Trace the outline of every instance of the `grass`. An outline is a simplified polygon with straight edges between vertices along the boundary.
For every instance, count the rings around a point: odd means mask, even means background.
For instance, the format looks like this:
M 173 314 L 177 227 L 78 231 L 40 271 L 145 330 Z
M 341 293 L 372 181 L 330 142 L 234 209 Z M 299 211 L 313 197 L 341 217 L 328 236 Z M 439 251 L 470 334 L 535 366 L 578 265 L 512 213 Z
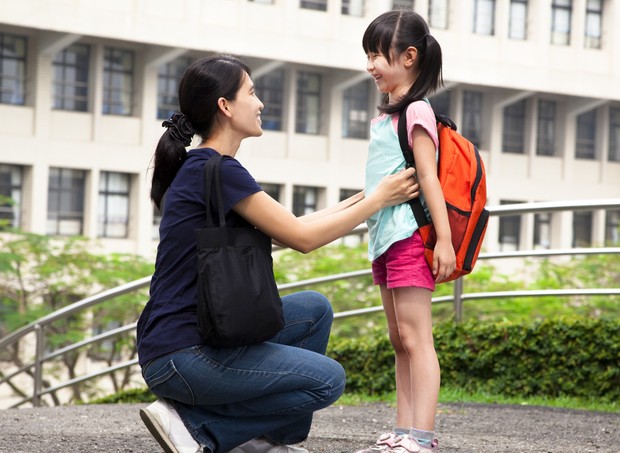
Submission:
M 574 410 L 580 410 L 615 413 L 620 413 L 620 403 L 616 402 L 600 402 L 593 398 L 589 399 L 581 399 L 569 397 L 552 398 L 546 397 L 533 397 L 525 398 L 509 397 L 479 392 L 475 393 L 466 392 L 461 389 L 456 388 L 442 387 L 440 392 L 439 399 L 439 403 L 468 403 L 489 404 L 510 405 L 539 406 L 559 408 Z M 373 395 L 345 394 L 338 400 L 338 404 L 347 405 L 357 405 L 371 403 L 387 403 L 395 406 L 396 402 L 395 392 L 383 395 Z

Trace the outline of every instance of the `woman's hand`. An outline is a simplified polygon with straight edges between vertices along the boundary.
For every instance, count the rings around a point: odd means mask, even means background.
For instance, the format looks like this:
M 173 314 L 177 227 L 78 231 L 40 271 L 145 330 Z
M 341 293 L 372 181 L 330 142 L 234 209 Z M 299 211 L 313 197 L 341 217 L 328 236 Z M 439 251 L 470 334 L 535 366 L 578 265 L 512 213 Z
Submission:
M 433 254 L 433 259 L 432 272 L 435 277 L 435 282 L 440 282 L 449 277 L 453 272 L 456 266 L 455 252 L 452 245 L 451 240 L 438 240 L 435 246 Z
M 419 196 L 419 186 L 415 177 L 415 168 L 408 168 L 396 174 L 385 176 L 378 185 L 373 195 L 377 197 L 381 202 L 383 207 L 397 205 Z

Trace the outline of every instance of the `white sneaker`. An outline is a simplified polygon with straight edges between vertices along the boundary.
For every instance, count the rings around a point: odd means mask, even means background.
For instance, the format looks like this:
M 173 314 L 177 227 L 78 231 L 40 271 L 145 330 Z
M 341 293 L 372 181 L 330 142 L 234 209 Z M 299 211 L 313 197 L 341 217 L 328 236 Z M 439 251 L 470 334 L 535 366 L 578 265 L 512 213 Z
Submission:
M 176 410 L 162 399 L 159 399 L 145 408 L 140 410 L 140 416 L 148 429 L 163 449 L 165 453 L 202 453 L 202 449 L 199 444 L 195 441 L 180 418 Z
M 309 451 L 303 448 L 287 445 L 275 445 L 263 438 L 254 438 L 230 451 L 227 453 L 309 453 Z

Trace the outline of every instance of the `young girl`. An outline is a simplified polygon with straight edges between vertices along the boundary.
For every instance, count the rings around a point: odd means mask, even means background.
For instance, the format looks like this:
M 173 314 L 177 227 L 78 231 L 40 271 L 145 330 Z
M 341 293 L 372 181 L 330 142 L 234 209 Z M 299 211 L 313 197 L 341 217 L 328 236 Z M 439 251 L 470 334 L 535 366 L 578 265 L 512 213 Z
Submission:
M 431 270 L 426 263 L 422 244 L 411 208 L 408 203 L 383 209 L 369 218 L 369 257 L 372 261 L 373 279 L 379 287 L 387 320 L 390 340 L 395 351 L 397 407 L 396 426 L 393 431 L 380 436 L 375 445 L 356 453 L 387 452 L 438 452 L 437 441 L 434 436 L 434 423 L 440 383 L 440 371 L 432 337 L 431 298 L 435 283 L 451 274 L 456 264 L 445 203 L 437 175 L 436 153 L 438 144 L 435 116 L 426 96 L 435 91 L 442 82 L 441 72 L 442 60 L 440 46 L 430 34 L 427 25 L 420 15 L 412 11 L 392 11 L 380 15 L 369 25 L 363 37 L 363 48 L 367 56 L 367 70 L 374 79 L 378 89 L 384 96 L 380 116 L 372 121 L 366 176 L 366 195 L 373 194 L 382 176 L 400 171 L 405 165 L 397 134 L 397 122 L 402 110 L 406 107 L 409 141 L 413 148 L 423 204 L 429 212 L 438 236 Z
M 206 226 L 204 165 L 213 155 L 221 154 L 221 186 L 227 226 L 256 227 L 279 243 L 302 252 L 309 252 L 344 235 L 380 209 L 409 200 L 417 194 L 417 185 L 413 181 L 414 169 L 387 176 L 370 196 L 360 193 L 330 208 L 298 218 L 266 194 L 235 157 L 242 140 L 262 135 L 261 112 L 264 106 L 256 95 L 248 67 L 235 57 L 215 56 L 196 61 L 185 71 L 179 86 L 180 111 L 163 123 L 166 128 L 155 151 L 151 198 L 162 211 L 160 238 L 149 300 L 137 324 L 137 347 L 142 374 L 148 386 L 160 399 L 141 410 L 141 419 L 167 453 L 309 453 L 306 449 L 289 445 L 303 441 L 309 433 L 313 412 L 328 406 L 339 398 L 344 388 L 344 369 L 335 361 L 325 356 L 333 314 L 328 300 L 318 292 L 304 291 L 282 297 L 285 327 L 270 340 L 256 345 L 232 348 L 215 348 L 205 345 L 197 326 L 196 247 L 193 230 Z M 201 143 L 196 148 L 186 151 L 195 134 L 201 137 Z

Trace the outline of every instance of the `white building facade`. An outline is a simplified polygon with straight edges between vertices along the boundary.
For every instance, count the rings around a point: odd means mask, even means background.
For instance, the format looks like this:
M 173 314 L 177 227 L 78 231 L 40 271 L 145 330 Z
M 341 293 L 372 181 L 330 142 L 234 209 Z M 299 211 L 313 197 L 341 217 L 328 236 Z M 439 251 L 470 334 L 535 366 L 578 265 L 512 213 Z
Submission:
M 369 124 L 380 98 L 364 67 L 366 59 L 361 46 L 362 33 L 373 18 L 386 10 L 411 7 L 425 17 L 443 50 L 445 89 L 430 100 L 436 111 L 447 113 L 482 152 L 488 175 L 488 204 L 620 197 L 620 15 L 619 0 L 99 0 L 0 0 L 0 218 L 26 231 L 59 236 L 81 235 L 98 240 L 106 249 L 152 256 L 156 248 L 158 217 L 149 200 L 151 157 L 163 129 L 160 124 L 177 109 L 176 90 L 181 73 L 192 60 L 218 52 L 238 55 L 251 66 L 258 95 L 265 104 L 262 137 L 246 140 L 237 156 L 269 193 L 298 214 L 329 206 L 363 187 Z M 490 221 L 485 244 L 486 251 L 570 246 L 618 241 L 620 211 L 579 211 L 496 218 Z

